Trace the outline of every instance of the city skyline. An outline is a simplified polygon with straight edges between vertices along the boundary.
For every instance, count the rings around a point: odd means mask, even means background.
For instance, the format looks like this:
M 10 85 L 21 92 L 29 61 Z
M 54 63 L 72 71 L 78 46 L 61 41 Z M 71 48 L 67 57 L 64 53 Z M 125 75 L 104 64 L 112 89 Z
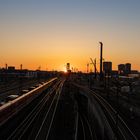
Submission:
M 6 1 L 0 1 L 0 67 L 4 67 L 6 63 L 9 65 L 13 65 L 19 68 L 22 63 L 24 68 L 31 69 L 37 69 L 40 65 L 42 70 L 46 70 L 46 68 L 49 70 L 64 70 L 66 63 L 70 63 L 74 67 L 81 71 L 86 71 L 86 65 L 90 62 L 90 58 L 97 58 L 97 64 L 99 68 L 99 56 L 100 48 L 99 41 L 102 41 L 104 45 L 103 58 L 107 61 L 113 61 L 113 69 L 117 69 L 118 64 L 125 63 L 132 63 L 132 69 L 140 71 L 140 58 L 139 54 L 140 50 L 140 42 L 139 38 L 140 34 L 140 27 L 139 29 L 140 21 L 140 2 L 136 0 L 128 0 L 127 3 L 120 0 L 113 2 L 110 0 L 101 1 L 69 0 L 65 1 L 61 0 L 59 2 L 55 0 L 51 1 L 38 0 L 22 1 L 14 0 L 12 1 L 8 0 Z

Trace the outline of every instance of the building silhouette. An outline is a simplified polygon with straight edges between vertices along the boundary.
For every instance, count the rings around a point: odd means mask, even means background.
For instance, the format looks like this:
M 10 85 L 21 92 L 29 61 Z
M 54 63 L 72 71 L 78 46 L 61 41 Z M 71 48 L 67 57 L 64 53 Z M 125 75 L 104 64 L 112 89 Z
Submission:
M 103 63 L 103 69 L 104 73 L 109 74 L 111 74 L 112 70 L 112 62 L 108 61 L 104 62 Z
M 118 73 L 121 75 L 127 75 L 131 73 L 131 64 L 129 63 L 125 63 L 127 64 L 119 64 L 118 67 Z
M 125 72 L 126 74 L 130 74 L 131 72 L 131 64 L 130 63 L 126 63 L 125 66 Z

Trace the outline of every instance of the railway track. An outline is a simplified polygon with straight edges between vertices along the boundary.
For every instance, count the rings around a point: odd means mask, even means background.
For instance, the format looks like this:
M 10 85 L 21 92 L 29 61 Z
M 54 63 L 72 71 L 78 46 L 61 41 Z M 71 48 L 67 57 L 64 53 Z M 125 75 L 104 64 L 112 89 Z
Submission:
M 8 85 L 6 85 L 6 86 L 2 88 L 1 86 L 0 90 L 0 94 L 4 94 L 10 91 L 14 90 L 19 89 L 20 85 L 21 87 L 20 82 L 14 82 L 16 83 L 12 83 Z M 36 84 L 40 82 L 37 81 L 23 81 L 22 84 L 23 87 L 26 87 L 30 85 L 31 86 Z
M 34 86 L 41 83 L 42 82 L 34 81 L 27 81 L 29 82 L 26 81 L 21 84 L 17 83 L 13 85 L 12 84 L 6 87 L 2 88 L 0 88 L 0 100 L 5 100 L 5 98 L 9 95 L 13 93 L 19 95 L 23 94 L 22 93 L 21 94 L 22 90 L 27 89 L 27 91 L 29 87 L 30 88 L 32 86 Z
M 88 119 L 85 114 L 81 113 L 78 113 L 78 126 L 77 130 L 78 128 L 77 133 L 77 139 L 75 140 L 98 140 L 96 139 L 96 135 L 95 132 L 93 136 L 93 132 L 91 126 L 91 125 L 88 120 Z
M 129 128 L 124 121 L 120 116 L 116 110 L 112 108 L 112 106 L 104 99 L 99 95 L 92 91 L 93 96 L 96 98 L 102 107 L 107 117 L 110 122 L 111 125 L 114 130 L 114 132 L 116 135 L 116 139 L 131 140 L 137 140 L 136 136 L 133 133 Z
M 89 117 L 87 111 L 86 105 L 81 102 L 85 102 L 87 106 L 88 104 L 83 96 L 79 98 L 78 94 L 75 98 L 71 98 L 70 102 L 68 96 L 69 95 L 67 91 L 70 90 L 69 92 L 71 95 L 69 84 L 64 86 L 66 88 L 62 93 L 62 89 L 65 81 L 64 79 L 59 79 L 46 91 L 37 98 L 39 98 L 36 102 L 32 104 L 32 108 L 30 107 L 23 112 L 23 114 L 26 113 L 26 115 L 21 115 L 22 119 L 20 119 L 17 123 L 16 118 L 13 123 L 8 123 L 8 126 L 0 126 L 0 133 L 3 128 L 7 129 L 14 125 L 13 130 L 8 133 L 5 132 L 3 135 L 0 134 L 0 139 L 5 140 L 5 139 L 10 140 L 23 140 L 27 139 L 32 140 L 53 140 L 60 136 L 62 139 L 68 137 L 66 136 L 70 136 L 76 140 L 97 140 L 99 136 L 96 135 L 96 128 L 94 128 L 94 124 L 92 120 L 92 116 Z M 74 83 L 74 86 L 78 87 L 79 91 L 83 92 L 79 94 L 87 93 L 96 100 L 101 107 L 103 111 L 114 134 L 114 140 L 137 140 L 136 136 L 133 133 L 127 126 L 123 120 L 119 115 L 118 112 L 111 107 L 110 104 L 95 92 L 86 87 Z M 74 115 L 78 114 L 77 115 L 76 128 L 75 125 L 75 119 Z M 68 111 L 68 106 L 71 111 L 72 115 Z M 77 111 L 73 110 L 77 106 Z M 73 92 L 75 93 L 75 88 L 73 88 Z M 71 105 L 73 100 L 73 107 Z M 77 99 L 74 102 L 73 99 Z M 63 134 L 67 132 L 67 135 Z M 66 105 L 64 108 L 64 104 Z M 18 116 L 15 117 L 18 118 Z M 61 95 L 61 100 L 60 98 Z M 74 131 L 69 131 L 72 130 Z
M 46 139 L 44 140 L 48 139 L 53 121 L 57 107 L 62 89 L 63 85 L 65 80 L 59 80 L 45 95 L 36 105 L 35 103 L 33 110 L 28 114 L 27 115 L 16 127 L 12 132 L 12 133 L 5 138 L 8 140 L 17 140 L 33 139 L 37 140 L 42 139 L 40 140 Z
M 113 109 L 111 105 L 103 98 L 100 95 L 86 87 L 80 86 L 82 85 L 75 84 L 74 85 L 78 87 L 84 91 L 90 93 L 94 97 L 101 107 L 111 127 L 115 135 L 115 138 L 113 139 L 122 140 L 137 140 L 137 138 L 133 133 L 128 127 L 124 121 L 120 116 L 117 111 Z

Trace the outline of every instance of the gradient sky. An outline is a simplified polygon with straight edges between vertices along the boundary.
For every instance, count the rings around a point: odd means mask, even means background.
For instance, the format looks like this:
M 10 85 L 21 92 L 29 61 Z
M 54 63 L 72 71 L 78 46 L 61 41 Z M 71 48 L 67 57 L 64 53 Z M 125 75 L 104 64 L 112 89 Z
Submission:
M 96 58 L 99 66 L 99 41 L 104 42 L 104 49 L 103 56 L 106 61 L 113 61 L 113 69 L 117 69 L 117 65 L 121 63 L 125 63 L 129 62 L 132 63 L 132 69 L 140 70 L 140 0 L 0 0 L 0 67 L 4 67 L 4 64 L 13 65 L 19 68 L 20 64 L 23 63 L 23 68 L 36 69 L 41 65 L 41 69 L 56 70 L 64 70 L 65 64 L 69 61 L 72 66 L 78 68 L 79 70 L 86 71 L 86 64 L 90 61 L 89 57 Z

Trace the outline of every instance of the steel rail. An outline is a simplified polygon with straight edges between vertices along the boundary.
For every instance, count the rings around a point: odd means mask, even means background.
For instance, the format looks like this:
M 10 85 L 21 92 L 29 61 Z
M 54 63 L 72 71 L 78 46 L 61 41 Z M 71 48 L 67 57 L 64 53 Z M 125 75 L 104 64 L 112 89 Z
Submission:
M 15 85 L 17 86 L 11 88 L 5 89 L 5 86 L 2 90 L 2 87 L 0 90 L 0 97 L 3 96 L 5 96 L 7 92 L 12 91 L 19 90 L 19 85 Z M 24 83 L 22 86 L 22 87 L 24 90 L 26 86 L 27 88 L 27 86 L 29 87 L 32 86 L 35 86 L 35 84 L 39 84 L 41 83 L 37 81 L 31 82 L 33 81 L 29 81 L 29 83 Z M 49 78 L 47 81 L 50 80 Z M 31 85 L 29 86 L 28 86 L 28 85 Z M 3 91 L 3 89 L 4 89 L 4 90 Z M 9 94 L 8 93 L 8 95 L 9 95 Z
M 118 125 L 116 128 L 116 124 L 115 117 L 116 117 L 114 113 L 113 115 L 112 113 L 109 109 L 107 105 L 106 107 L 107 104 L 100 99 L 99 98 L 98 96 L 94 95 L 94 96 L 98 102 L 102 107 L 105 114 L 107 118 L 110 118 L 108 119 L 110 123 L 112 128 L 113 128 L 114 132 L 115 133 L 116 133 L 116 129 L 118 129 L 117 134 L 116 134 L 117 136 L 119 131 L 119 137 L 120 135 L 121 139 L 127 140 L 125 137 L 124 133 L 122 131 Z
M 84 124 L 82 119 L 80 115 L 79 114 L 79 118 L 82 126 L 83 134 L 83 139 L 86 140 L 86 137 Z
M 42 135 L 41 137 L 41 133 L 42 133 L 44 128 L 46 128 L 44 126 L 47 119 L 50 114 L 51 116 L 51 112 L 50 112 L 52 108 L 53 113 L 52 111 L 52 118 L 48 127 L 48 132 L 45 139 L 47 139 L 49 135 L 51 127 L 52 121 L 53 121 L 56 110 L 58 103 L 58 102 L 60 95 L 62 86 L 64 82 L 63 80 L 57 89 L 56 91 L 56 95 L 55 93 L 54 97 L 52 101 L 46 114 L 40 126 L 36 136 L 35 135 L 35 140 L 40 139 L 41 139 Z M 55 105 L 54 107 L 53 109 L 53 105 Z
M 90 125 L 88 120 L 84 114 L 82 114 L 82 115 L 88 126 L 90 132 L 91 138 L 93 140 L 94 140 L 93 135 L 91 128 L 91 125 Z
M 32 121 L 29 126 L 27 127 L 30 128 L 28 127 L 30 126 L 34 123 L 33 122 L 37 117 L 38 114 L 43 113 L 41 112 L 43 108 L 44 106 L 45 108 L 45 103 L 44 105 L 39 111 L 34 119 L 33 121 L 32 119 Z M 20 134 L 19 140 L 23 138 L 22 137 L 26 134 L 25 133 L 26 132 L 27 132 L 27 131 L 28 129 L 26 131 L 25 131 L 24 131 L 24 134 L 23 132 L 21 136 Z M 54 89 L 52 93 L 56 92 L 54 91 L 57 90 L 58 87 L 61 82 L 59 82 L 56 87 L 55 90 Z M 54 99 L 56 95 L 57 94 L 53 95 L 52 96 L 53 100 L 54 100 Z M 50 107 L 51 109 L 51 105 L 50 105 L 48 110 L 47 112 L 48 114 Z M 29 136 L 30 137 L 32 137 L 32 131 Z M 48 102 L 50 100 L 49 98 Z M 47 102 L 48 101 L 44 102 L 47 103 Z M 54 101 L 52 101 L 52 102 L 53 102 Z M 33 133 L 33 135 L 34 135 L 34 134 Z
M 122 118 L 121 118 L 119 114 L 118 114 L 117 118 L 118 116 L 118 127 L 119 131 L 123 137 L 123 138 L 127 140 L 126 136 L 127 137 L 131 138 L 130 137 L 130 135 L 132 139 L 137 140 L 137 138 L 136 137 L 126 124 Z M 115 119 L 114 119 L 116 117 L 117 111 L 113 108 L 112 107 L 106 100 L 105 102 L 105 99 L 99 95 L 97 94 L 93 91 L 90 91 L 93 93 L 91 94 L 97 97 L 95 98 L 98 98 L 102 103 L 104 107 L 108 110 L 108 115 L 110 111 L 110 115 L 112 115 L 112 119 L 114 122 L 115 124 Z M 126 135 L 130 134 L 129 135 L 129 136 Z M 114 115 L 114 118 L 113 117 Z
M 60 97 L 60 96 L 64 82 L 64 80 L 61 84 L 59 89 L 58 90 L 58 96 L 54 110 L 51 121 L 49 128 L 47 133 L 46 140 L 48 140 L 48 139 L 51 129 L 54 118 L 56 111 L 57 107 Z
M 91 125 L 90 125 L 88 120 L 86 116 L 82 113 L 83 114 L 79 113 L 79 119 L 81 123 L 83 132 L 83 137 L 84 135 L 83 139 L 85 140 L 96 140 L 96 136 L 95 139 L 93 138 L 93 134 L 91 129 Z M 90 136 L 90 139 L 89 138 Z
M 101 105 L 104 112 L 105 112 L 106 116 L 109 116 L 111 120 L 109 121 L 111 121 L 115 131 L 116 131 L 115 128 L 116 123 L 115 119 L 117 113 L 118 116 L 118 125 L 119 125 L 118 127 L 119 137 L 120 135 L 121 139 L 126 140 L 129 138 L 134 139 L 132 140 L 137 140 L 137 138 L 129 128 L 120 116 L 114 108 L 112 108 L 112 106 L 106 101 L 105 100 L 105 99 L 92 90 L 89 89 L 89 88 L 76 84 L 72 84 L 74 85 L 82 89 L 83 89 L 88 92 L 92 93 L 92 94 L 100 104 Z
M 60 82 L 59 80 L 54 86 L 49 92 L 49 93 L 46 94 L 43 98 L 35 107 L 27 116 L 21 123 L 14 131 L 8 138 L 8 140 L 12 138 L 12 139 L 17 138 L 19 138 L 19 134 L 20 136 L 21 137 L 29 127 L 36 117 L 40 112 L 41 110 L 44 106 L 47 101 L 48 101 L 49 97 L 54 91 L 57 87 Z

